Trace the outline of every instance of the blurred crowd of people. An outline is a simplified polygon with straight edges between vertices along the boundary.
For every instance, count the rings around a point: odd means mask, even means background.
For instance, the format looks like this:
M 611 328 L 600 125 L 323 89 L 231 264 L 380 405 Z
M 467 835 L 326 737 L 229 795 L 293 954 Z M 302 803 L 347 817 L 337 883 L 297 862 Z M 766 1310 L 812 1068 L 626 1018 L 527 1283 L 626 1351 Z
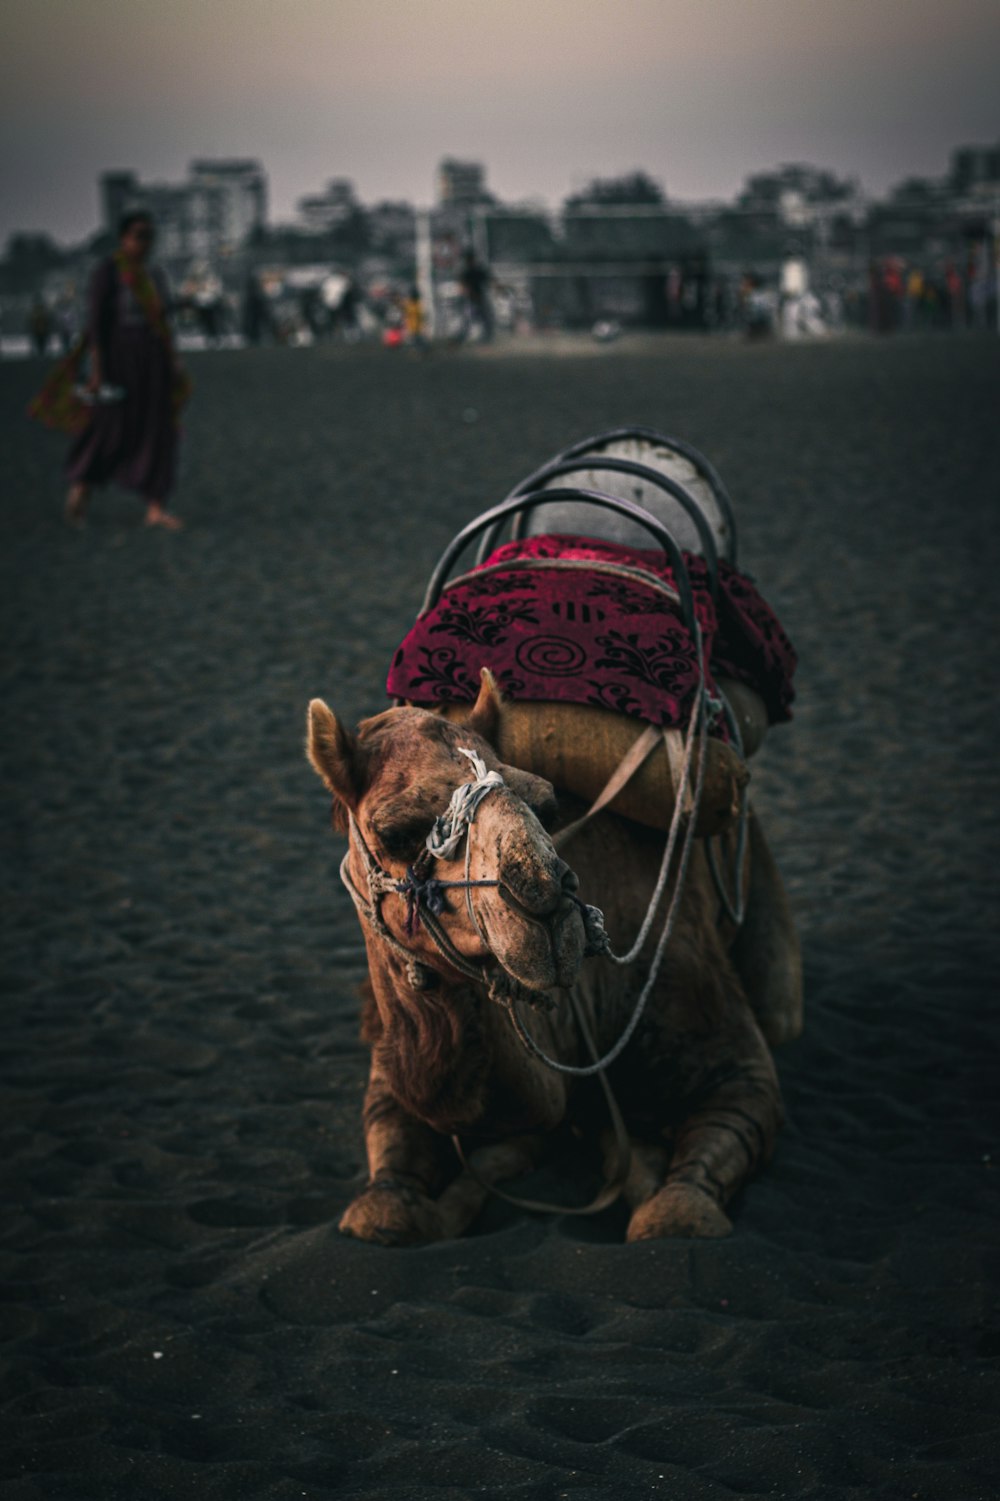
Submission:
M 468 249 L 447 276 L 437 278 L 431 307 L 424 287 L 386 276 L 361 283 L 349 273 L 321 266 L 250 269 L 237 287 L 207 268 L 184 279 L 173 293 L 172 315 L 180 339 L 199 338 L 205 347 L 270 344 L 303 346 L 332 341 L 379 341 L 387 347 L 411 346 L 425 353 L 433 343 L 490 343 L 500 328 L 507 333 L 589 328 L 597 339 L 615 338 L 627 327 L 720 333 L 756 340 L 809 338 L 855 330 L 879 333 L 997 329 L 997 274 L 982 252 L 926 267 L 892 255 L 872 260 L 866 273 L 817 273 L 803 259 L 789 258 L 775 271 L 721 272 L 701 257 L 648 278 L 635 305 L 605 301 L 606 289 L 584 288 L 575 306 L 530 283 L 517 289 L 496 282 L 488 265 Z M 34 298 L 27 317 L 27 334 L 35 354 L 67 352 L 81 329 L 82 309 L 78 288 L 66 284 L 53 294 Z
M 668 326 L 744 334 L 751 339 L 774 337 L 793 340 L 853 330 L 885 334 L 900 332 L 991 330 L 998 329 L 997 274 L 980 253 L 962 262 L 949 259 L 929 269 L 895 256 L 873 259 L 863 277 L 828 273 L 815 282 L 806 261 L 790 257 L 770 279 L 751 271 L 738 276 L 707 276 L 685 279 L 677 272 L 668 277 Z
M 869 268 L 865 320 L 873 332 L 881 333 L 934 329 L 962 330 L 997 328 L 997 276 L 984 254 L 973 254 L 964 261 L 948 260 L 930 271 L 896 256 L 873 261 Z

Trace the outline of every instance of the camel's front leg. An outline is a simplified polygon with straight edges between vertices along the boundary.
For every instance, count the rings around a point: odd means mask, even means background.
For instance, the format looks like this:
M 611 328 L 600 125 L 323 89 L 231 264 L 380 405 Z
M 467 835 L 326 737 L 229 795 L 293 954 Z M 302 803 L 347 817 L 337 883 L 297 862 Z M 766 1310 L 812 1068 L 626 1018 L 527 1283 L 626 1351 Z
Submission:
M 458 1163 L 451 1141 L 408 1113 L 395 1098 L 377 1067 L 373 1065 L 365 1098 L 363 1119 L 369 1168 L 369 1184 L 344 1212 L 338 1227 L 345 1235 L 394 1247 L 460 1237 L 481 1209 L 490 1191 L 465 1170 L 459 1172 L 437 1197 L 451 1166 Z M 469 1159 L 480 1175 L 489 1182 L 513 1177 L 531 1167 L 534 1155 L 528 1139 L 518 1138 L 477 1149 Z
M 667 1236 L 716 1237 L 728 1234 L 733 1227 L 723 1207 L 743 1184 L 768 1160 L 782 1116 L 780 1096 L 774 1069 L 762 1040 L 752 1059 L 736 1067 L 698 1099 L 698 1106 L 678 1127 L 666 1181 L 632 1214 L 627 1235 L 629 1241 Z
M 445 1235 L 433 1196 L 445 1179 L 445 1139 L 404 1110 L 392 1093 L 377 1064 L 373 1061 L 365 1096 L 362 1116 L 369 1173 L 367 1188 L 346 1208 L 338 1227 L 346 1235 L 383 1244 L 401 1245 L 440 1239 Z

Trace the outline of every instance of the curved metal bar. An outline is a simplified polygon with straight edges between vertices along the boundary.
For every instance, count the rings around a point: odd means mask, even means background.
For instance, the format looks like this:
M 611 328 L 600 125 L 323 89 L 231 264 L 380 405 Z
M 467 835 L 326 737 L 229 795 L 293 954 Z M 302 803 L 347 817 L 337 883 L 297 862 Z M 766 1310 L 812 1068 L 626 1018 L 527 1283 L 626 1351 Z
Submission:
M 678 483 L 659 471 L 635 461 L 612 456 L 599 455 L 595 463 L 588 456 L 562 461 L 554 461 L 542 471 L 543 482 L 583 470 L 603 470 L 622 473 L 650 482 L 677 500 L 696 528 L 708 570 L 713 597 L 717 597 L 718 581 L 718 553 L 714 535 L 698 502 Z M 523 526 L 534 511 L 548 502 L 537 502 L 529 508 L 523 508 L 515 514 L 511 538 L 519 538 L 524 535 Z
M 611 442 L 632 439 L 643 439 L 670 448 L 689 460 L 708 483 L 724 517 L 731 536 L 731 555 L 728 560 L 735 566 L 737 562 L 738 536 L 732 501 L 721 477 L 708 459 L 693 445 L 684 440 L 671 437 L 651 428 L 640 426 L 613 429 L 581 440 L 560 453 L 521 482 L 510 494 L 514 494 L 538 483 L 539 477 L 551 466 L 573 459 Z
M 690 461 L 707 482 L 715 497 L 728 527 L 732 541 L 731 563 L 736 566 L 738 537 L 734 508 L 727 488 L 720 475 L 708 458 L 696 447 L 685 440 L 666 435 L 654 429 L 641 426 L 635 426 L 612 430 L 583 442 L 589 447 L 595 443 L 604 444 L 613 441 L 639 438 L 658 443 L 677 452 Z M 571 447 L 561 458 L 576 457 L 584 450 L 579 443 Z
M 484 532 L 475 556 L 475 564 L 480 565 L 489 557 L 499 543 L 500 532 L 502 531 L 502 521 L 493 523 L 488 530 Z
M 671 564 L 685 622 L 694 640 L 699 640 L 699 630 L 695 613 L 690 581 L 682 553 L 670 531 L 660 520 L 635 503 L 623 498 L 585 489 L 565 488 L 509 497 L 470 522 L 454 537 L 434 569 L 420 611 L 421 616 L 436 604 L 456 559 L 472 539 L 525 504 L 540 500 L 581 500 L 602 508 L 619 512 L 646 528 L 666 554 Z

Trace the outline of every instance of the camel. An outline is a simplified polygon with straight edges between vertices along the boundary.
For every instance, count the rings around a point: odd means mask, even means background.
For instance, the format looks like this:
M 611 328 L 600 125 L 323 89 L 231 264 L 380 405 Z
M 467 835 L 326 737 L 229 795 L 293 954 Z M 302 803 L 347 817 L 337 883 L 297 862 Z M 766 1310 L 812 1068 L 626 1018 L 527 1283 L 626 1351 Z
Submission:
M 350 836 L 342 873 L 358 909 L 370 969 L 361 1030 L 372 1054 L 362 1114 L 370 1178 L 339 1220 L 342 1233 L 382 1245 L 403 1246 L 457 1237 L 469 1227 L 493 1186 L 533 1167 L 547 1134 L 566 1121 L 599 1146 L 610 1174 L 616 1151 L 606 1103 L 595 1086 L 593 1064 L 621 1039 L 657 944 L 655 923 L 632 970 L 587 954 L 593 943 L 593 903 L 602 907 L 606 931 L 628 944 L 640 928 L 660 865 L 664 836 L 608 811 L 575 828 L 564 861 L 553 840 L 581 811 L 539 776 L 499 761 L 495 748 L 501 700 L 490 674 L 484 671 L 477 700 L 462 719 L 411 706 L 393 707 L 348 730 L 320 698 L 309 705 L 307 755 L 333 797 L 334 826 Z M 636 1033 L 606 1070 L 631 1149 L 618 1174 L 629 1211 L 627 1240 L 725 1235 L 733 1228 L 725 1205 L 769 1158 L 783 1113 L 770 1045 L 796 1035 L 801 1026 L 801 972 L 795 931 L 777 870 L 757 820 L 751 815 L 745 853 L 746 909 L 741 929 L 722 914 L 703 840 L 693 838 L 684 882 L 673 863 L 668 891 L 678 887 L 675 925 Z M 464 822 L 441 820 L 468 791 L 477 804 Z M 540 1054 L 566 1067 L 592 1070 L 586 1078 L 556 1070 Z

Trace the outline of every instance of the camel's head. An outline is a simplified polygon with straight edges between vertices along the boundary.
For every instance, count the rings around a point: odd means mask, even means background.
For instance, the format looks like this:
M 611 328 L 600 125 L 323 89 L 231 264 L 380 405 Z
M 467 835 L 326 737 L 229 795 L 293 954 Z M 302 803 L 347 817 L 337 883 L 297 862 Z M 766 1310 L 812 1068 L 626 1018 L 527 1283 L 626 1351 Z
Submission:
M 450 856 L 435 859 L 430 874 L 441 881 L 482 881 L 496 884 L 446 890 L 446 908 L 438 919 L 449 940 L 464 958 L 477 964 L 492 955 L 507 972 L 530 989 L 545 990 L 572 984 L 584 954 L 584 926 L 575 897 L 577 878 L 558 855 L 542 823 L 556 811 L 552 784 L 499 761 L 491 743 L 499 713 L 499 696 L 491 675 L 484 672 L 478 700 L 464 721 L 451 721 L 419 708 L 395 708 L 362 722 L 355 736 L 347 731 L 321 699 L 309 706 L 307 755 L 333 796 L 335 823 L 346 831 L 351 815 L 378 867 L 401 882 L 420 856 L 435 819 L 446 811 L 457 787 L 475 778 L 474 766 L 461 748 L 473 751 L 504 780 L 480 801 L 464 839 Z M 381 898 L 381 914 L 393 935 L 433 968 L 445 967 L 424 923 L 406 934 L 407 898 L 392 892 Z M 354 884 L 367 893 L 364 852 L 352 838 L 351 868 Z

